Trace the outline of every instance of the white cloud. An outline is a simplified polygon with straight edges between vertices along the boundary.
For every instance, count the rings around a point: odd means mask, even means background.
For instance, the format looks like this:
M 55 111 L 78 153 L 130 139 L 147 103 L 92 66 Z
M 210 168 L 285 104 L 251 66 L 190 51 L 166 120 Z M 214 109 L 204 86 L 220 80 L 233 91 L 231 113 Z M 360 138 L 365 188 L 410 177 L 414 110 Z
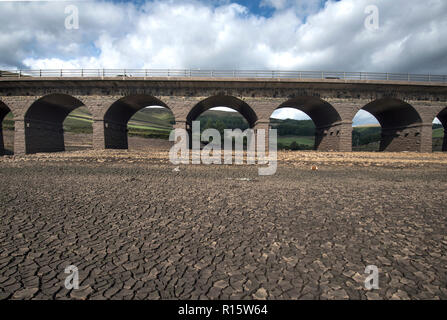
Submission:
M 214 107 L 208 110 L 212 110 L 221 111 L 228 112 L 237 112 L 237 111 L 231 108 L 225 107 Z
M 292 108 L 281 108 L 276 110 L 272 113 L 271 118 L 278 119 L 285 119 L 304 120 L 310 120 L 311 118 L 305 113 L 299 110 Z
M 379 123 L 375 117 L 370 113 L 364 110 L 359 110 L 357 114 L 355 116 L 353 120 L 353 126 L 367 125 L 371 125 L 371 124 L 375 125 L 379 124 Z
M 80 18 L 78 30 L 65 30 L 64 25 L 66 4 L 53 2 L 32 3 L 14 2 L 0 2 L 0 9 L 2 13 L 2 32 L 0 36 L 0 66 L 41 69 L 48 68 L 202 68 L 314 70 L 399 72 L 427 72 L 440 74 L 447 73 L 447 39 L 444 32 L 447 28 L 447 2 L 443 0 L 431 0 L 424 2 L 413 0 L 353 0 L 331 1 L 310 0 L 263 0 L 260 5 L 274 7 L 274 12 L 269 18 L 256 15 L 243 6 L 226 1 L 212 5 L 193 0 L 186 1 L 171 0 L 148 2 L 138 7 L 129 3 L 115 3 L 98 1 L 78 2 Z M 364 9 L 371 4 L 377 4 L 381 23 L 377 32 L 368 31 L 364 26 L 365 14 Z

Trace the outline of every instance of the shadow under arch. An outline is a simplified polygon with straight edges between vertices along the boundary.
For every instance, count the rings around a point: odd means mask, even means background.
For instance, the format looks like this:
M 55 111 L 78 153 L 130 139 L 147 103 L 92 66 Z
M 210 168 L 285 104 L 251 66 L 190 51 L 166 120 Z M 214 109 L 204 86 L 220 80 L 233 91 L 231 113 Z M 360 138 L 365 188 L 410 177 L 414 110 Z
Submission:
M 65 146 L 63 124 L 66 117 L 74 110 L 85 105 L 80 100 L 70 95 L 66 94 L 55 93 L 44 96 L 38 99 L 30 106 L 25 114 L 25 143 L 26 153 L 50 152 L 65 151 Z
M 308 115 L 314 123 L 316 128 L 315 131 L 315 142 L 314 149 L 322 151 L 339 150 L 339 143 L 341 130 L 337 128 L 342 119 L 337 110 L 329 103 L 317 97 L 309 96 L 298 96 L 290 99 L 281 104 L 275 110 L 283 108 L 291 108 L 299 110 Z
M 166 108 L 172 112 L 170 108 L 164 102 L 153 96 L 145 94 L 137 94 L 133 95 L 129 95 L 119 99 L 112 104 L 104 114 L 104 141 L 106 149 L 128 149 L 128 134 L 127 124 L 134 114 L 146 107 L 153 106 L 160 106 Z
M 442 146 L 442 151 L 445 152 L 447 151 L 447 133 L 446 135 L 447 129 L 447 107 L 443 109 L 436 117 L 441 123 L 442 125 L 444 130 L 444 134 Z
M 4 122 L 6 116 L 10 113 L 12 113 L 12 111 L 4 102 L 0 100 L 0 155 L 11 154 L 13 154 L 13 150 L 10 150 L 5 148 L 5 138 L 3 132 L 3 120 Z
M 422 122 L 420 115 L 414 107 L 404 101 L 394 98 L 382 98 L 373 101 L 361 108 L 374 116 L 380 124 L 382 129 L 380 146 L 379 150 L 396 152 L 401 151 L 418 151 L 421 140 L 421 134 L 419 126 Z

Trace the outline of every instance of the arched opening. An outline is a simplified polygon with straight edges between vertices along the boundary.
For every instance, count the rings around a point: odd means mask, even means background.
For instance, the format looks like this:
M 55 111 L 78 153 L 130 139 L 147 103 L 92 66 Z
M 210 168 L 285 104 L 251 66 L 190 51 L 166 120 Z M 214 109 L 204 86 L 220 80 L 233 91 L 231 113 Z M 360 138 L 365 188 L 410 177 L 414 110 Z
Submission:
M 353 120 L 352 141 L 352 150 L 355 151 L 372 152 L 376 152 L 380 151 L 381 134 L 382 130 L 381 126 L 378 120 L 370 113 L 364 110 L 359 110 L 355 116 Z
M 148 95 L 131 95 L 120 99 L 112 104 L 105 114 L 104 121 L 105 147 L 115 149 L 128 149 L 130 144 L 130 149 L 153 149 L 164 148 L 170 144 L 168 141 L 170 132 L 175 122 L 174 115 L 165 103 L 155 97 Z
M 299 110 L 293 108 L 283 107 L 275 110 L 270 117 L 270 127 L 277 130 L 277 137 L 278 139 L 277 150 L 313 150 L 315 147 L 315 124 L 311 118 L 305 113 Z
M 422 121 L 417 111 L 409 104 L 401 100 L 393 98 L 383 98 L 374 101 L 361 108 L 375 117 L 381 126 L 381 134 L 379 150 L 384 151 L 396 152 L 403 151 L 418 151 L 421 141 L 421 130 L 420 125 Z
M 12 155 L 14 152 L 14 119 L 13 115 L 11 111 L 7 105 L 0 101 L 0 155 Z
M 190 137 L 190 146 L 192 146 L 193 135 L 192 130 L 192 121 L 200 121 L 200 131 L 202 132 L 206 129 L 217 129 L 220 133 L 222 138 L 221 143 L 224 141 L 224 129 L 240 129 L 243 131 L 248 128 L 254 128 L 257 120 L 258 120 L 256 114 L 247 103 L 237 98 L 230 96 L 219 95 L 217 96 L 213 96 L 201 101 L 192 108 L 187 117 L 187 127 Z
M 279 114 L 292 114 L 288 110 L 292 109 L 300 111 L 294 114 L 299 117 L 293 124 L 294 136 L 301 136 L 300 143 L 296 142 L 294 146 L 301 144 L 301 149 L 311 149 L 323 151 L 332 151 L 339 150 L 341 131 L 339 125 L 341 125 L 341 118 L 336 109 L 329 103 L 317 97 L 312 97 L 304 96 L 294 98 L 287 101 L 280 105 L 271 116 L 270 121 L 271 128 L 275 128 L 284 133 L 289 132 L 279 127 L 285 123 L 278 123 L 277 118 Z M 289 143 L 293 143 L 293 139 L 289 139 Z M 312 140 L 313 135 L 313 145 L 311 145 Z M 282 140 L 279 137 L 279 142 Z
M 436 152 L 446 152 L 447 150 L 447 137 L 446 133 L 447 127 L 447 106 L 444 110 L 439 113 L 433 122 L 433 151 Z
M 81 149 L 91 146 L 91 137 L 92 127 L 91 116 L 81 101 L 74 97 L 64 94 L 50 94 L 35 101 L 30 107 L 25 115 L 25 141 L 26 153 L 51 152 L 62 151 L 66 150 L 65 141 L 67 137 L 70 150 Z M 81 133 L 86 135 L 80 139 L 83 141 L 77 141 L 80 137 L 75 135 Z M 80 107 L 80 112 L 72 112 Z M 64 135 L 64 126 L 68 133 Z M 66 118 L 70 115 L 69 119 Z

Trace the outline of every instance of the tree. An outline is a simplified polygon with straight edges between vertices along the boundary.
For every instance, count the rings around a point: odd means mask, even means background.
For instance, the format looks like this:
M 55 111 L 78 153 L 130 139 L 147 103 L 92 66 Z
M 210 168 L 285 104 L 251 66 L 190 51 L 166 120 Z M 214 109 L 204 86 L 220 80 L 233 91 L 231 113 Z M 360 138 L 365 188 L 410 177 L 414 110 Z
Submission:
M 298 150 L 299 150 L 299 146 L 297 142 L 295 141 L 293 141 L 290 145 L 290 149 L 295 151 Z

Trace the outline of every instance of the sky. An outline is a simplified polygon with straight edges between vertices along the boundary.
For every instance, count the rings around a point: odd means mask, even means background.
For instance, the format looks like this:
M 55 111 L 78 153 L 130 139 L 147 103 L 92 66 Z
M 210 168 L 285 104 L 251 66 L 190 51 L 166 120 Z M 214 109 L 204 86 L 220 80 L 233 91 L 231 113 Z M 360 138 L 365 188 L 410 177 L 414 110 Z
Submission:
M 447 74 L 447 1 L 443 0 L 263 0 L 256 1 L 242 0 L 205 0 L 103 1 L 98 0 L 29 2 L 0 0 L 1 23 L 0 32 L 0 68 L 48 69 L 73 68 L 171 68 L 234 69 L 356 71 Z M 278 111 L 281 117 L 301 118 L 305 116 L 287 111 Z M 360 114 L 355 124 L 372 121 L 371 116 Z M 371 6 L 377 10 L 377 15 L 371 14 Z

